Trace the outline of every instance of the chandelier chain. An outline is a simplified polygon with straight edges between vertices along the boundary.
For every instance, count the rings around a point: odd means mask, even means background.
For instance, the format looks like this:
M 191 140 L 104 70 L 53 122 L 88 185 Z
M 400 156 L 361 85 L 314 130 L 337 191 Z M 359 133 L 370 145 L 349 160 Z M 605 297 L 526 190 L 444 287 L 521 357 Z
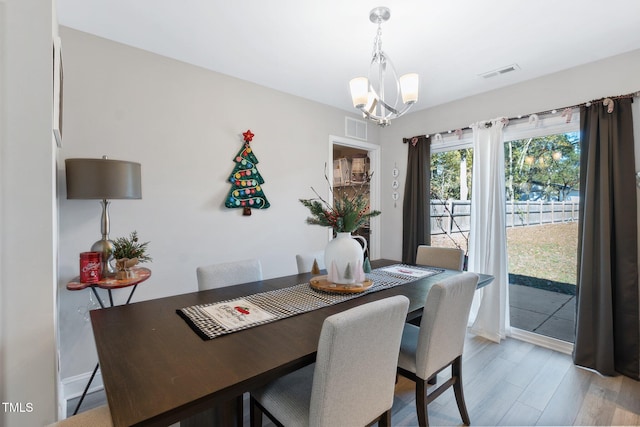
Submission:
M 375 57 L 380 53 L 382 52 L 382 30 L 381 26 L 382 24 L 383 23 L 379 22 L 376 36 L 374 40 L 374 44 L 373 49 L 372 56 Z

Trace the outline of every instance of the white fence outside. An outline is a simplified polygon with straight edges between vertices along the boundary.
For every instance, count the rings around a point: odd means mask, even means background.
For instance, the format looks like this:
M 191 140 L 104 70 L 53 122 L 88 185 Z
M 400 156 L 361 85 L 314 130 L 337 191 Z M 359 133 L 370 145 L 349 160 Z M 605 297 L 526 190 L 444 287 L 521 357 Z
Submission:
M 551 201 L 507 201 L 506 206 L 506 219 L 507 227 L 513 227 L 572 222 L 578 220 L 579 204 L 578 199 L 563 202 Z M 470 228 L 470 201 L 450 200 L 445 201 L 437 200 L 431 200 L 431 235 L 468 232 Z

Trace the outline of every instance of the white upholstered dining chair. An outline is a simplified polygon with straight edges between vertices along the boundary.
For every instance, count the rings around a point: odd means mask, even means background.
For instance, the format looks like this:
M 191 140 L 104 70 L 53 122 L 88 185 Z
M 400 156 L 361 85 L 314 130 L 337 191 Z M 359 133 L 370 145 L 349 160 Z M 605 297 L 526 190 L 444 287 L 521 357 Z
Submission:
M 324 321 L 319 339 L 316 362 L 276 380 L 259 389 L 251 391 L 250 404 L 251 427 L 262 426 L 262 413 L 266 413 L 277 424 L 288 426 L 310 426 L 323 427 L 367 425 L 377 420 L 382 425 L 390 425 L 394 391 L 397 360 L 401 334 L 410 301 L 405 296 L 395 296 L 355 307 L 328 317 Z
M 207 290 L 262 280 L 262 273 L 261 262 L 256 259 L 248 259 L 236 261 L 226 262 L 197 267 L 196 272 L 199 291 Z M 216 417 L 214 409 L 210 409 L 181 422 L 181 425 L 188 427 L 192 425 L 208 424 Z M 236 410 L 235 416 L 237 425 L 242 425 L 243 415 L 243 395 L 238 395 L 235 400 Z
M 219 263 L 210 265 L 197 267 L 196 271 L 199 290 L 207 290 L 244 283 L 262 280 L 262 270 L 260 261 L 256 259 L 243 260 Z
M 87 426 L 96 427 L 112 427 L 113 423 L 108 405 L 104 405 L 91 409 L 49 425 L 48 427 L 89 427 Z
M 314 261 L 317 262 L 319 270 L 325 269 L 324 256 L 324 250 L 309 253 L 301 254 L 296 254 L 296 261 L 297 265 L 298 273 L 306 273 L 311 272 L 313 267 Z
M 444 279 L 431 287 L 427 296 L 420 327 L 407 323 L 404 328 L 398 363 L 398 373 L 416 383 L 416 403 L 419 426 L 428 426 L 427 405 L 448 388 L 453 386 L 455 397 L 463 422 L 469 426 L 470 421 L 464 400 L 462 384 L 462 356 L 470 309 L 479 278 L 475 273 L 466 272 Z M 451 378 L 427 395 L 427 383 L 430 378 L 451 365 Z
M 424 245 L 420 245 L 417 249 L 416 260 L 416 264 L 462 271 L 464 264 L 464 253 L 463 249 L 442 247 L 436 247 Z
M 436 247 L 425 245 L 419 245 L 417 249 L 416 258 L 416 264 L 446 269 L 462 271 L 464 267 L 464 251 L 458 248 Z M 421 317 L 417 317 L 409 321 L 409 323 L 419 326 L 420 325 Z M 429 384 L 435 384 L 435 377 L 434 380 Z

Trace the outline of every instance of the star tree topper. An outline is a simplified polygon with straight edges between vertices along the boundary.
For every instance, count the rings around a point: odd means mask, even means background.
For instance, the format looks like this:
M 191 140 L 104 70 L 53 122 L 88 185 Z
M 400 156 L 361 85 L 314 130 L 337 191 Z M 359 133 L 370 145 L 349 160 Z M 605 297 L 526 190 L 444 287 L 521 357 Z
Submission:
M 249 142 L 251 142 L 254 136 L 254 134 L 249 130 L 248 130 L 242 134 L 244 138 L 244 141 L 248 143 Z

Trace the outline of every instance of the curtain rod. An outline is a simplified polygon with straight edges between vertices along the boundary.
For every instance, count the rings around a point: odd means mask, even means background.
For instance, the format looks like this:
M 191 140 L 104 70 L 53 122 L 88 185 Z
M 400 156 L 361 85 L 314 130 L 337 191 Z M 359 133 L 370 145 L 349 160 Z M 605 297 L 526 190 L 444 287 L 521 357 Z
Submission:
M 605 106 L 610 101 L 619 99 L 632 98 L 640 96 L 640 91 L 636 91 L 636 92 L 615 96 L 608 97 L 586 102 L 571 106 L 558 109 L 554 109 L 507 118 L 508 121 L 534 116 L 536 117 L 542 115 L 557 114 L 558 111 L 563 111 L 563 115 L 565 115 L 566 110 L 570 110 L 584 106 L 588 107 L 594 104 L 603 103 Z M 453 133 L 462 134 L 463 131 L 472 129 L 469 125 L 458 129 L 433 133 L 433 135 Z M 432 135 L 421 135 L 408 138 L 403 138 L 403 143 L 411 142 L 415 138 L 428 138 Z M 485 127 L 491 127 L 491 122 L 486 122 Z M 612 112 L 613 106 L 609 108 Z

